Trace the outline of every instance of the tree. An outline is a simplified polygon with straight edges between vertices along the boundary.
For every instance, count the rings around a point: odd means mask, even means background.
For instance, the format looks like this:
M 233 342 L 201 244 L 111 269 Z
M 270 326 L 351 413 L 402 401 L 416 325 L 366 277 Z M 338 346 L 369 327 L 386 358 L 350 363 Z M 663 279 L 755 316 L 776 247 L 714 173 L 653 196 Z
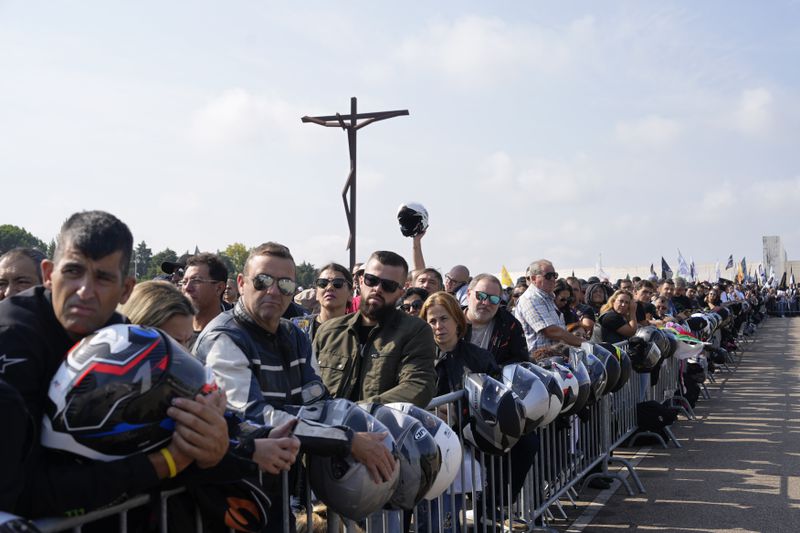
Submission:
M 249 253 L 249 251 L 245 245 L 241 243 L 236 242 L 227 246 L 223 253 L 226 256 L 231 260 L 235 271 L 230 273 L 231 275 L 242 272 Z
M 228 271 L 228 278 L 235 278 L 238 272 L 231 258 L 224 253 L 217 251 L 217 254 L 222 262 L 224 263 Z
M 147 271 L 147 279 L 153 279 L 158 275 L 163 273 L 160 268 L 162 263 L 166 261 L 175 262 L 178 258 L 176 252 L 166 247 L 165 249 L 153 255 L 150 259 Z
M 47 257 L 52 260 L 54 257 L 55 250 L 56 246 L 56 242 L 55 239 L 51 239 L 51 240 L 47 246 L 46 253 Z
M 146 244 L 144 240 L 134 249 L 134 270 L 137 281 L 139 281 L 146 278 L 150 262 L 152 258 L 152 251 Z
M 44 253 L 47 249 L 47 245 L 41 240 L 33 235 L 23 228 L 9 224 L 0 225 L 0 254 L 16 247 L 21 247 L 36 248 Z
M 307 288 L 312 287 L 315 281 L 317 274 L 316 270 L 313 264 L 304 261 L 296 266 L 296 276 L 298 285 Z

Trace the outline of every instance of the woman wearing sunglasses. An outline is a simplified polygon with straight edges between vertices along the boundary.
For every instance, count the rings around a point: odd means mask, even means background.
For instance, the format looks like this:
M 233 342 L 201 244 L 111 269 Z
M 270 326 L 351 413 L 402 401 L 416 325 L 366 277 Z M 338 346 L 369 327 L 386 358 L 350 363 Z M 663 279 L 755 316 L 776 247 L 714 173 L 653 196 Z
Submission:
M 402 298 L 400 299 L 398 307 L 403 311 L 409 315 L 419 317 L 422 306 L 429 295 L 428 291 L 419 287 L 412 287 L 407 289 Z
M 332 318 L 344 316 L 347 311 L 347 306 L 353 297 L 353 277 L 347 268 L 337 263 L 331 263 L 321 268 L 315 282 L 315 296 L 320 309 L 318 313 L 295 318 L 291 321 L 308 335 L 309 340 L 313 340 L 319 325 Z

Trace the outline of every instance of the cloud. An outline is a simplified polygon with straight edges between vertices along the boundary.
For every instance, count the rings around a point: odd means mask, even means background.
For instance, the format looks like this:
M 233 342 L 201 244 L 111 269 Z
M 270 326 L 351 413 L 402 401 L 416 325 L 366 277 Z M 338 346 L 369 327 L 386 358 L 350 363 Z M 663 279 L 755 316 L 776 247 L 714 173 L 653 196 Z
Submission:
M 745 90 L 740 97 L 737 108 L 734 114 L 734 123 L 737 129 L 743 133 L 748 135 L 759 136 L 768 133 L 772 128 L 774 121 L 773 113 L 772 109 L 773 105 L 773 97 L 771 92 L 763 87 Z
M 523 71 L 532 69 L 548 72 L 558 71 L 568 64 L 575 50 L 584 46 L 594 36 L 594 19 L 587 17 L 574 21 L 563 30 L 546 29 L 539 26 L 513 24 L 497 18 L 470 15 L 458 18 L 451 23 L 431 24 L 421 33 L 403 41 L 396 54 L 399 63 L 407 68 L 425 68 L 454 82 L 487 85 L 500 83 L 516 77 Z M 369 70 L 370 75 L 378 74 L 373 70 Z
M 192 137 L 198 142 L 208 145 L 227 145 L 285 139 L 291 144 L 299 143 L 301 138 L 301 126 L 300 117 L 304 114 L 299 107 L 277 97 L 257 95 L 243 88 L 232 88 L 225 91 L 194 113 L 191 128 Z
M 679 138 L 682 128 L 678 121 L 657 115 L 651 115 L 636 120 L 616 123 L 615 132 L 617 140 L 623 144 L 636 147 L 664 147 L 672 144 Z

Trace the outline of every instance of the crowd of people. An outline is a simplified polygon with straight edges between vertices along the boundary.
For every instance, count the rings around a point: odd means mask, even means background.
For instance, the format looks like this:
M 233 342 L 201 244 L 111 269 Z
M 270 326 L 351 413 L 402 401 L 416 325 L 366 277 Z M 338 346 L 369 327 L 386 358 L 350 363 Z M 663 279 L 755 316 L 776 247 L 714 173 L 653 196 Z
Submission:
M 688 282 L 682 279 L 608 279 L 561 277 L 550 260 L 535 259 L 514 286 L 506 287 L 491 273 L 472 274 L 466 265 L 455 265 L 445 273 L 426 265 L 422 249 L 423 227 L 411 237 L 412 266 L 400 253 L 379 250 L 351 269 L 333 262 L 319 268 L 313 288 L 298 290 L 295 261 L 288 246 L 270 241 L 252 248 L 241 273 L 230 272 L 216 254 L 198 253 L 179 262 L 166 262 L 158 279 L 136 283 L 129 270 L 133 239 L 127 225 L 109 213 L 92 211 L 73 214 L 61 227 L 52 259 L 34 250 L 14 249 L 0 256 L 0 420 L 7 433 L 0 451 L 0 510 L 26 517 L 78 515 L 155 488 L 251 479 L 259 469 L 270 477 L 299 470 L 298 458 L 309 449 L 328 449 L 332 455 L 349 456 L 366 468 L 376 487 L 391 480 L 398 468 L 397 458 L 384 443 L 385 434 L 336 426 L 310 437 L 295 434 L 297 407 L 338 398 L 365 404 L 409 403 L 425 409 L 433 397 L 462 389 L 464 373 L 498 374 L 504 365 L 535 361 L 537 351 L 554 346 L 581 347 L 586 341 L 615 343 L 632 337 L 640 327 L 682 321 L 698 310 L 714 310 L 727 301 L 748 301 L 756 308 L 770 294 L 755 286 L 726 282 Z M 212 392 L 174 400 L 167 413 L 176 426 L 172 438 L 162 448 L 103 462 L 41 445 L 40 429 L 53 415 L 50 394 L 51 382 L 72 346 L 106 326 L 127 323 L 160 328 L 212 372 L 217 388 Z M 535 433 L 520 438 L 502 457 L 514 463 L 510 492 L 517 497 L 539 447 Z M 280 530 L 284 519 L 278 484 L 266 480 L 261 487 L 273 500 L 264 521 L 268 530 Z M 404 513 L 402 527 L 408 529 L 409 515 Z M 305 504 L 298 489 L 294 503 Z M 475 508 L 498 506 L 499 500 Z

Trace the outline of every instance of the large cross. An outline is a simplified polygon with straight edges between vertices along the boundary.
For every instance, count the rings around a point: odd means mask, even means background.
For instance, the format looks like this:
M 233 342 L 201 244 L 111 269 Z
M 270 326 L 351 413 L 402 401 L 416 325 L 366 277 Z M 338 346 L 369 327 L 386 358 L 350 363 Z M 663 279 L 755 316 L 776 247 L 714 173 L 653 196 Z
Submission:
M 347 132 L 350 161 L 350 170 L 342 194 L 343 203 L 350 233 L 347 246 L 350 252 L 350 266 L 351 272 L 356 262 L 356 188 L 357 166 L 357 131 L 371 123 L 399 116 L 409 115 L 409 110 L 400 110 L 364 113 L 357 113 L 357 98 L 352 96 L 350 116 L 337 113 L 331 116 L 301 117 L 302 122 L 306 123 L 310 122 L 328 127 L 340 127 Z

